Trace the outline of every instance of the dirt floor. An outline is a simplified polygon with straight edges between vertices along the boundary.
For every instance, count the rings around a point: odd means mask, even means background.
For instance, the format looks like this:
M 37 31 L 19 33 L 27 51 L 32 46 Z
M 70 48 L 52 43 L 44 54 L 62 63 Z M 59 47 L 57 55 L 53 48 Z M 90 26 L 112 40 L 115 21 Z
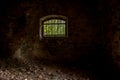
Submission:
M 58 64 L 49 63 L 43 62 L 31 61 L 27 61 L 21 62 L 16 60 L 12 60 L 8 59 L 10 60 L 4 60 L 2 61 L 1 59 L 0 64 L 0 80 L 94 80 L 92 79 L 91 79 L 91 75 L 87 72 L 83 70 L 81 70 L 81 71 L 74 67 L 73 66 L 71 67 Z

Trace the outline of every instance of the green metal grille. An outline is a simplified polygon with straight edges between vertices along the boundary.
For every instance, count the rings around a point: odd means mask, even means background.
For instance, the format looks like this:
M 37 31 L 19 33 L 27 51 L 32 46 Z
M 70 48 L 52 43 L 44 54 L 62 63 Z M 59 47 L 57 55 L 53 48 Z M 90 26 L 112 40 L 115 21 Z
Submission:
M 53 37 L 61 37 L 62 35 L 62 37 L 66 35 L 66 21 L 59 19 L 49 19 L 51 20 L 44 21 L 43 24 L 43 35 L 46 37 L 50 37 L 48 36 Z

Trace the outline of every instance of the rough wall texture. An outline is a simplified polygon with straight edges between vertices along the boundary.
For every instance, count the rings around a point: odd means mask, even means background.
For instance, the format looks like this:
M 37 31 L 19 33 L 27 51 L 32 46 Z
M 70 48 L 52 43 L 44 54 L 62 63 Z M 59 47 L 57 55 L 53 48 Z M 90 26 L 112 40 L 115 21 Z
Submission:
M 120 25 L 119 25 L 120 11 L 119 12 L 120 8 L 119 4 L 117 4 L 115 5 L 114 6 L 112 9 L 111 24 L 110 26 L 111 28 L 111 43 L 110 41 L 111 45 L 111 48 L 114 61 L 117 66 L 120 67 Z
M 32 58 L 32 57 L 36 57 L 40 59 L 43 58 L 50 59 L 48 58 L 53 59 L 68 60 L 76 60 L 80 58 L 78 57 L 84 54 L 84 55 L 90 53 L 93 49 L 93 45 L 96 34 L 99 29 L 100 28 L 96 27 L 95 21 L 95 17 L 92 13 L 96 12 L 95 11 L 91 12 L 90 11 L 87 7 L 76 5 L 78 4 L 63 2 L 59 3 L 59 1 L 54 1 L 50 3 L 49 1 L 22 1 L 24 2 L 17 3 L 13 5 L 7 9 L 7 16 L 6 21 L 7 19 L 6 26 L 7 26 L 4 31 L 6 31 L 5 35 L 8 40 L 7 41 L 6 45 L 10 51 L 14 56 L 19 55 L 19 56 L 26 55 Z M 67 17 L 68 17 L 68 38 L 63 39 L 59 39 L 53 40 L 55 39 L 43 40 L 41 42 L 39 35 L 40 22 L 40 18 L 52 14 L 54 14 L 63 15 Z
M 36 0 L 35 1 L 31 0 L 32 1 L 22 1 L 9 4 L 6 8 L 4 12 L 5 14 L 1 14 L 1 20 L 2 22 L 0 32 L 1 32 L 0 37 L 2 38 L 1 41 L 1 47 L 3 51 L 4 55 L 6 53 L 12 54 L 13 57 L 22 58 L 27 58 L 46 59 L 54 61 L 65 61 L 76 62 L 84 64 L 92 64 L 103 65 L 107 63 L 107 59 L 109 55 L 110 49 L 112 46 L 111 42 L 112 43 L 114 44 L 110 35 L 112 34 L 112 28 L 108 28 L 109 22 L 107 25 L 107 20 L 109 20 L 106 13 L 107 13 L 105 5 L 107 6 L 106 4 L 102 4 L 102 1 L 94 4 L 89 4 L 83 1 L 84 2 L 79 3 L 75 2 L 59 1 L 53 1 L 55 0 L 50 1 L 46 0 L 42 1 Z M 40 18 L 51 14 L 62 15 L 66 16 L 68 19 L 68 37 L 64 39 L 51 39 L 47 40 L 47 39 L 40 40 L 39 34 L 40 22 Z M 113 46 L 114 49 L 113 52 L 117 51 L 117 53 L 119 49 Z M 118 34 L 120 33 L 119 32 L 115 32 L 116 34 L 115 34 L 117 37 L 113 39 L 118 39 L 117 33 Z M 110 46 L 111 47 L 106 47 L 106 46 Z M 109 63 L 109 58 L 108 61 Z

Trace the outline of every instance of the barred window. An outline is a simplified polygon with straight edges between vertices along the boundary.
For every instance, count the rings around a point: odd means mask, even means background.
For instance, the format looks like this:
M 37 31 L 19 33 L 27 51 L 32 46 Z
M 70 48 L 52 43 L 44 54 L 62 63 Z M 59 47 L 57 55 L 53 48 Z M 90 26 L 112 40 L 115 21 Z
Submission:
M 66 37 L 67 35 L 67 18 L 63 16 L 53 15 L 49 15 L 51 16 L 48 16 L 45 18 L 41 20 L 41 29 L 40 27 L 41 31 L 41 36 L 44 37 Z

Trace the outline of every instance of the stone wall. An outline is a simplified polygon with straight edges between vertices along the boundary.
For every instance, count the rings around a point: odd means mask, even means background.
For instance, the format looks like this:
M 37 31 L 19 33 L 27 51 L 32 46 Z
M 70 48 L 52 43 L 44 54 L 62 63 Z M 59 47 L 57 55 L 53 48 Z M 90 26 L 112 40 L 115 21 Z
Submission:
M 120 11 L 119 12 L 120 8 L 119 4 L 114 5 L 111 9 L 112 14 L 111 15 L 111 22 L 110 26 L 111 32 L 111 37 L 110 37 L 111 39 L 110 44 L 111 42 L 110 46 L 111 44 L 111 50 L 113 57 L 115 65 L 119 67 L 118 68 L 120 67 L 120 25 L 119 25 Z
M 10 53 L 13 55 L 19 57 L 16 55 L 23 56 L 23 55 L 31 58 L 34 57 L 35 57 L 39 59 L 43 59 L 43 58 L 47 59 L 51 59 L 56 60 L 56 59 L 61 60 L 66 60 L 71 61 L 78 60 L 81 55 L 85 56 L 86 55 L 90 54 L 94 49 L 93 47 L 97 32 L 98 30 L 100 33 L 99 28 L 98 26 L 97 28 L 95 17 L 96 19 L 96 15 L 94 15 L 96 11 L 91 11 L 91 7 L 89 10 L 89 6 L 85 7 L 87 6 L 77 4 L 75 3 L 59 2 L 53 0 L 53 2 L 45 1 L 22 1 L 18 3 L 11 5 L 13 7 L 9 7 L 6 11 L 7 11 L 7 19 L 6 17 L 7 22 L 4 23 L 8 24 L 5 26 L 7 26 L 5 31 L 6 31 L 5 35 L 8 40 L 8 42 L 6 46 L 10 49 Z M 68 19 L 68 37 L 64 39 L 52 39 L 46 40 L 48 39 L 42 40 L 40 40 L 39 34 L 40 22 L 40 18 L 45 17 L 43 16 L 52 15 L 50 14 L 62 15 L 66 16 Z

